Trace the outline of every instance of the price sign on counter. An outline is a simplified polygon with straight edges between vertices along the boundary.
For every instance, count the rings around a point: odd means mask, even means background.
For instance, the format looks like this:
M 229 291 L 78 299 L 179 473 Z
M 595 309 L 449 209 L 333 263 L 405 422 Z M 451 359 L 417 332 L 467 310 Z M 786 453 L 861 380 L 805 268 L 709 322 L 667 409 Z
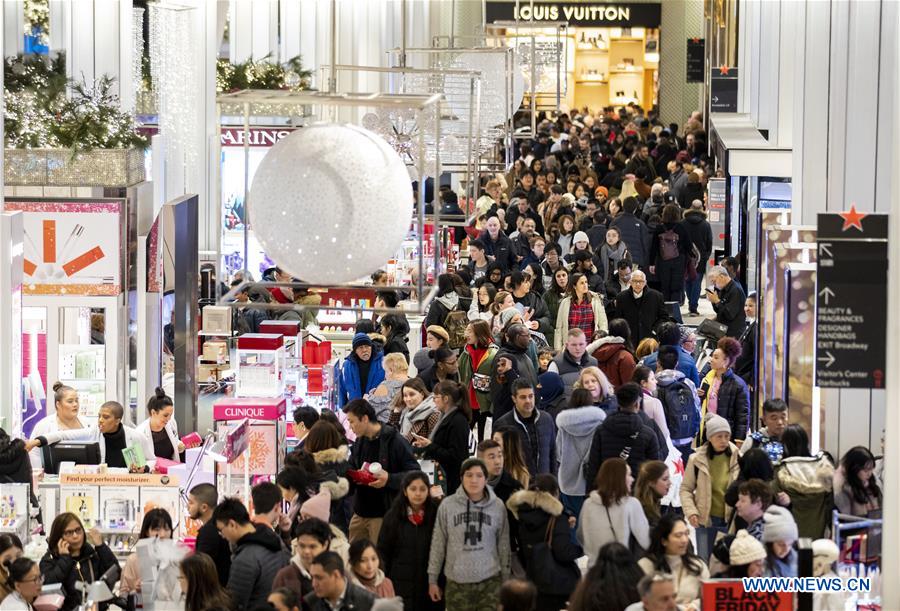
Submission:
M 817 246 L 816 329 L 816 384 L 821 387 L 836 388 L 884 388 L 884 372 L 886 357 L 887 297 L 887 259 L 888 215 L 858 212 L 854 204 L 848 212 L 818 214 Z
M 702 582 L 702 607 L 704 611 L 787 611 L 793 609 L 793 594 L 788 592 L 749 592 L 745 591 L 741 580 L 719 579 Z

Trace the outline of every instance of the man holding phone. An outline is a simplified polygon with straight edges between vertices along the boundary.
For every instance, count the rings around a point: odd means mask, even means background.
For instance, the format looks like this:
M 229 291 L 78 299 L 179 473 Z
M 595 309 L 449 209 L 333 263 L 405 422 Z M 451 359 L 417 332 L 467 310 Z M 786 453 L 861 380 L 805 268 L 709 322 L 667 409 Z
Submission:
M 713 266 L 707 276 L 708 285 L 706 289 L 708 297 L 716 313 L 716 321 L 727 326 L 726 336 L 739 339 L 746 325 L 746 315 L 744 311 L 745 296 L 742 289 L 731 277 L 723 266 Z M 711 290 L 710 285 L 715 286 L 715 291 Z
M 513 408 L 511 389 L 514 381 L 520 378 L 525 379 L 533 388 L 537 388 L 538 380 L 535 368 L 528 353 L 528 348 L 532 340 L 528 330 L 523 324 L 518 323 L 510 325 L 506 332 L 504 343 L 496 355 L 492 367 L 490 386 L 494 423 Z

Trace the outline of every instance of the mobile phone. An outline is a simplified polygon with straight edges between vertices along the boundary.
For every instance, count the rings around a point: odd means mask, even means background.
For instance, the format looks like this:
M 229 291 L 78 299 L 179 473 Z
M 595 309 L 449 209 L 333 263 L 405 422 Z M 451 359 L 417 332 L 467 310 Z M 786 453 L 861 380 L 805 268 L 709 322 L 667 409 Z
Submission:
M 708 287 L 704 290 L 709 293 L 713 293 L 714 291 L 714 290 Z

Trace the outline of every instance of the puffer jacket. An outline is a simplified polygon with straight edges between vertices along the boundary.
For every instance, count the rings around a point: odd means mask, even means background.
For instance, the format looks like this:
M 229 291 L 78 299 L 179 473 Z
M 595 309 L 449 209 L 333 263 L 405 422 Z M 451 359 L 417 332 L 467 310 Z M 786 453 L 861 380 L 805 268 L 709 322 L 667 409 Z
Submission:
M 612 385 L 617 388 L 624 383 L 630 381 L 636 366 L 635 358 L 625 345 L 625 341 L 622 337 L 608 336 L 599 339 L 589 344 L 586 351 L 598 361 L 598 366 L 607 377 Z
M 538 609 L 548 609 L 561 608 L 558 598 L 567 599 L 579 582 L 580 574 L 576 562 L 584 553 L 582 547 L 573 541 L 567 519 L 563 514 L 563 505 L 559 500 L 547 492 L 522 490 L 513 494 L 505 504 L 519 524 L 518 535 L 519 551 L 524 567 L 531 577 L 533 570 L 529 551 L 535 546 L 547 542 L 547 533 L 551 519 L 555 519 L 550 537 L 549 547 L 553 557 L 557 564 L 557 576 L 566 578 L 555 584 L 555 592 L 546 592 L 538 591 Z
M 656 434 L 648 417 L 641 412 L 635 413 L 619 409 L 609 415 L 595 433 L 592 440 L 586 475 L 587 481 L 593 482 L 600 467 L 605 460 L 616 457 L 625 457 L 633 473 L 639 473 L 640 465 L 649 460 L 659 460 L 660 450 Z
M 709 446 L 705 444 L 689 457 L 688 463 L 685 468 L 680 490 L 680 498 L 685 517 L 697 514 L 701 526 L 709 526 L 712 495 L 712 489 L 709 468 L 709 461 L 706 449 Z M 740 468 L 738 463 L 739 453 L 737 446 L 729 442 L 729 446 L 731 453 L 729 464 L 729 484 L 737 478 Z M 732 508 L 725 503 L 726 521 L 730 519 Z
M 744 440 L 750 427 L 750 401 L 749 390 L 745 382 L 729 368 L 722 376 L 721 382 L 718 391 L 718 397 L 717 414 L 728 421 L 731 429 L 731 440 Z M 715 371 L 710 371 L 704 378 L 702 384 L 711 386 L 715 375 Z M 708 391 L 703 399 L 702 416 L 705 417 L 710 393 Z M 701 435 L 706 435 L 704 430 Z
M 587 367 L 593 367 L 597 366 L 597 361 L 586 350 L 578 361 L 569 353 L 567 349 L 563 349 L 553 359 L 549 364 L 547 371 L 557 373 L 561 378 L 564 388 L 564 393 L 567 400 L 571 397 L 575 384 L 578 380 L 583 369 Z
M 351 353 L 345 360 L 341 370 L 339 387 L 341 406 L 346 405 L 349 401 L 361 398 L 367 393 L 375 389 L 385 378 L 385 373 L 383 367 L 383 353 L 373 347 L 366 381 L 360 380 L 359 360 L 355 353 Z
M 833 482 L 836 468 L 826 453 L 820 452 L 815 456 L 807 457 L 796 456 L 783 459 L 776 464 L 773 488 L 776 493 L 780 491 L 787 493 L 791 500 L 790 510 L 797 524 L 800 537 L 822 538 L 831 524 L 834 505 Z
M 272 529 L 264 526 L 257 526 L 256 531 L 240 538 L 234 548 L 228 585 L 228 589 L 238 608 L 249 609 L 264 603 L 272 588 L 273 581 L 278 572 L 290 563 L 290 556 L 279 538 Z
M 557 434 L 556 443 L 559 460 L 558 478 L 560 491 L 568 496 L 583 496 L 588 492 L 584 478 L 583 467 L 590 453 L 593 435 L 606 418 L 606 412 L 598 406 L 587 406 L 563 410 L 556 416 Z
M 554 341 L 553 348 L 557 351 L 562 350 L 567 340 L 567 336 L 569 329 L 569 324 L 568 320 L 571 308 L 571 304 L 572 300 L 571 296 L 566 296 L 560 301 L 555 322 Z M 591 292 L 591 305 L 594 317 L 594 332 L 601 331 L 606 332 L 608 329 L 608 323 L 605 309 L 601 295 Z M 588 341 L 592 341 L 593 333 L 588 337 Z

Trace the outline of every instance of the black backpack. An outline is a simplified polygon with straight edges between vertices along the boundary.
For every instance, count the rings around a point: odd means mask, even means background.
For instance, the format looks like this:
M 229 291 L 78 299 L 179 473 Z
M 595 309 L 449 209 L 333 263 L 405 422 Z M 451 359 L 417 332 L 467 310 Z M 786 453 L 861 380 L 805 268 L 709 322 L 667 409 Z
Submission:
M 660 392 L 659 397 L 663 405 L 671 439 L 684 439 L 696 436 L 700 428 L 700 407 L 692 390 L 686 382 L 682 379 L 673 382 L 665 386 L 659 386 Z

